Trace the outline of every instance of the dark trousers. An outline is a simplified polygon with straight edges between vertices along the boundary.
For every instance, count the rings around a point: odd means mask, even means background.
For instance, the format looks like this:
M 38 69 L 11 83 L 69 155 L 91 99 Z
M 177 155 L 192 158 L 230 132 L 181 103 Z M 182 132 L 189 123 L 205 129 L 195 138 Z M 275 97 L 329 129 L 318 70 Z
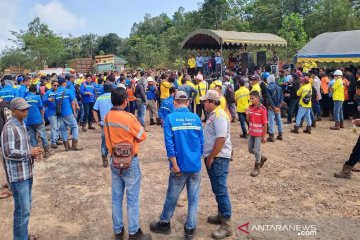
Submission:
M 294 112 L 296 117 L 296 113 L 298 108 L 299 103 L 299 99 L 291 98 L 290 97 L 289 106 L 289 111 L 287 119 L 287 120 L 290 124 L 292 121 L 293 113 L 294 115 Z
M 84 105 L 84 112 L 83 125 L 84 127 L 87 123 L 91 124 L 93 120 L 92 109 L 93 111 L 94 102 L 90 103 L 86 103 L 82 104 Z
M 238 116 L 240 123 L 242 131 L 242 132 L 245 136 L 247 134 L 247 130 L 246 123 L 248 126 L 248 122 L 246 120 L 246 114 L 242 112 L 238 112 Z
M 354 166 L 357 162 L 360 162 L 360 134 L 359 137 L 355 146 L 354 147 L 349 159 L 345 164 L 350 166 Z
M 322 95 L 322 99 L 320 100 L 320 104 L 322 108 L 323 112 L 323 117 L 328 117 L 330 114 L 331 109 L 332 111 L 331 106 L 331 97 L 330 99 L 329 94 L 320 94 Z
M 199 116 L 200 120 L 202 116 L 202 112 L 204 113 L 205 119 L 206 121 L 207 117 L 207 114 L 204 108 L 204 106 L 201 102 L 200 104 L 196 104 L 196 114 Z

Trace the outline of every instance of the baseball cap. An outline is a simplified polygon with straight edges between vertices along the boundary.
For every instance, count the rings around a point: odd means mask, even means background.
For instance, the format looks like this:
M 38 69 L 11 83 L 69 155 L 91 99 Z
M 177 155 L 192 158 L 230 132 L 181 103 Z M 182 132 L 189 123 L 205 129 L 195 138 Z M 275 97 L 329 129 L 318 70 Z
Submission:
M 67 81 L 62 77 L 57 76 L 59 77 L 57 78 L 59 85 L 61 85 Z
M 189 99 L 186 93 L 187 92 L 181 91 L 177 91 L 175 95 L 174 100 L 178 100 L 185 99 L 183 100 Z
M 219 93 L 215 90 L 210 90 L 208 91 L 207 91 L 206 95 L 201 97 L 200 98 L 201 101 L 208 100 L 212 100 L 216 101 L 220 100 L 220 98 Z
M 154 82 L 154 79 L 152 77 L 148 77 L 147 80 L 149 82 Z
M 81 73 L 80 75 L 79 73 L 79 78 L 81 78 L 85 76 Z
M 25 99 L 24 99 L 20 97 L 17 97 L 13 98 L 10 102 L 10 108 L 13 110 L 22 110 L 27 109 L 31 107 L 31 105 L 26 102 Z

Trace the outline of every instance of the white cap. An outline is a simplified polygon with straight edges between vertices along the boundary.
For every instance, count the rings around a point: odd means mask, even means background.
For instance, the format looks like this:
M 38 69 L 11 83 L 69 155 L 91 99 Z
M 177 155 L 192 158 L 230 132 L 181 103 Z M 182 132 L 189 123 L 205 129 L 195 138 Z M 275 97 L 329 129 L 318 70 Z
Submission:
M 81 73 L 80 75 L 79 73 L 79 78 L 81 78 L 85 76 Z
M 341 70 L 337 70 L 332 74 L 335 76 L 343 76 L 343 72 Z
M 154 82 L 154 79 L 152 77 L 148 77 L 147 80 L 149 82 Z

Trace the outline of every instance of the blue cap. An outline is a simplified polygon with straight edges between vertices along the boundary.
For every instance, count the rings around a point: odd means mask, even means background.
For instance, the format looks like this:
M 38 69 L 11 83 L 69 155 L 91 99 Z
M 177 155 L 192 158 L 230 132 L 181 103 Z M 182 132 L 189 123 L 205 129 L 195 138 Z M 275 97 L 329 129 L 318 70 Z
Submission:
M 62 77 L 58 77 L 58 81 L 59 85 L 61 85 L 67 81 Z
M 18 76 L 17 79 L 18 84 L 19 84 L 24 80 L 22 76 Z
M 270 73 L 268 72 L 264 72 L 262 75 L 263 80 L 264 79 L 267 79 L 270 75 Z

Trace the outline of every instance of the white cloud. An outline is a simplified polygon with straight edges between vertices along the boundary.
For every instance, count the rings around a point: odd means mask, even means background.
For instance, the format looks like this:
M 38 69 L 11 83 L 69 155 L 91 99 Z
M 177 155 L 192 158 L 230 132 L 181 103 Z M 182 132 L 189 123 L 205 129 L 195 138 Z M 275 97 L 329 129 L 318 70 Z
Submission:
M 55 0 L 45 4 L 41 4 L 37 3 L 31 10 L 31 14 L 35 17 L 40 17 L 41 22 L 48 24 L 50 29 L 57 33 L 61 33 L 62 35 L 66 35 L 70 33 L 74 33 L 74 30 L 86 26 L 86 21 L 84 17 L 78 16 L 74 13 L 64 7 L 59 1 Z
M 10 41 L 8 39 L 13 37 L 9 31 L 12 30 L 17 31 L 18 29 L 17 24 L 16 26 L 16 21 L 18 17 L 18 7 L 20 3 L 20 0 L 1 0 L 0 3 L 0 15 L 0 52 L 7 46 L 13 46 L 14 44 Z

